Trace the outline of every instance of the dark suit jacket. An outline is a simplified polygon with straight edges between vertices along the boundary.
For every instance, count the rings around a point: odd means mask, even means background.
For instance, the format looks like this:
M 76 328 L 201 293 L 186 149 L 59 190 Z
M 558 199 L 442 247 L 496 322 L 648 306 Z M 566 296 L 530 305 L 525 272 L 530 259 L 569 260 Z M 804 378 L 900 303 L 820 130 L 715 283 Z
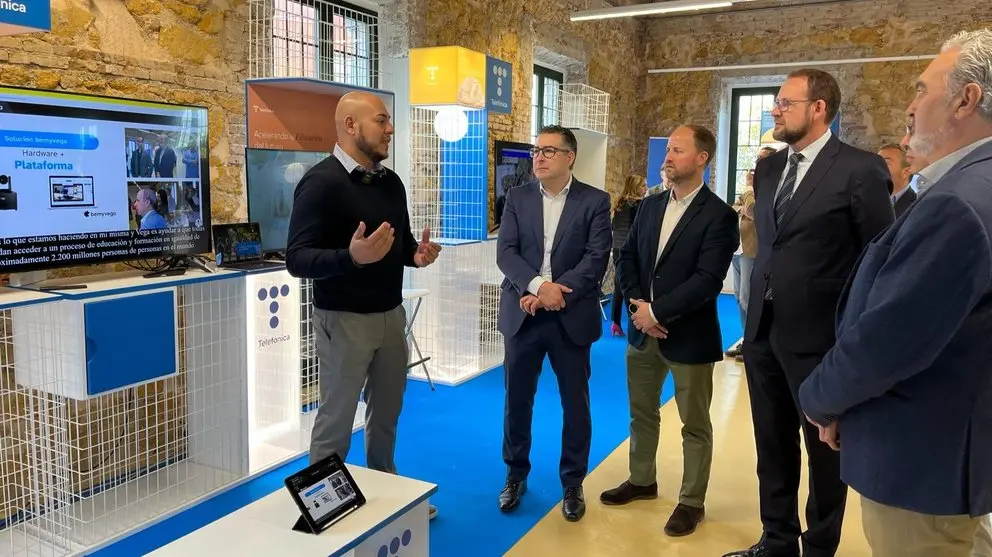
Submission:
M 566 307 L 557 313 L 571 341 L 579 345 L 591 344 L 602 335 L 600 285 L 608 265 L 612 241 L 609 194 L 573 179 L 557 228 L 552 250 L 551 262 L 553 281 L 573 289 L 571 293 L 564 295 Z M 528 315 L 518 306 L 521 299 L 526 294 L 529 282 L 539 275 L 544 255 L 543 206 L 539 183 L 535 182 L 508 190 L 497 242 L 497 264 L 504 276 L 498 318 L 498 329 L 507 337 L 514 337 Z
M 832 135 L 812 163 L 788 205 L 781 228 L 777 228 L 774 215 L 774 202 L 777 188 L 786 168 L 789 149 L 784 149 L 757 162 L 754 179 L 756 196 L 755 222 L 758 239 L 758 251 L 751 277 L 751 292 L 744 339 L 754 341 L 762 319 L 766 286 L 770 280 L 773 292 L 776 321 L 782 325 L 783 342 L 790 351 L 809 354 L 825 353 L 834 343 L 834 317 L 840 293 L 863 247 L 895 220 L 889 191 L 891 176 L 881 156 L 847 145 Z
M 989 368 L 992 351 L 992 201 L 992 143 L 987 143 L 968 155 L 918 199 L 892 227 L 867 247 L 841 301 L 836 344 L 798 390 L 803 411 L 821 424 L 839 420 L 842 480 L 861 494 L 879 503 L 925 514 L 981 516 L 992 512 L 992 378 Z
M 895 215 L 895 218 L 899 218 L 912 204 L 917 198 L 917 193 L 911 188 L 907 186 L 907 190 L 905 192 L 896 202 L 893 207 Z
M 675 363 L 696 364 L 716 362 L 724 357 L 717 307 L 717 299 L 739 242 L 737 213 L 704 185 L 679 220 L 659 259 L 658 248 L 663 219 L 671 196 L 670 190 L 642 201 L 633 225 L 621 250 L 617 271 L 625 302 L 630 299 L 651 300 L 653 313 L 662 325 L 668 329 L 668 338 L 657 340 L 664 356 Z M 653 339 L 631 325 L 628 334 L 628 342 L 638 349 Z M 650 299 L 652 283 L 655 297 Z

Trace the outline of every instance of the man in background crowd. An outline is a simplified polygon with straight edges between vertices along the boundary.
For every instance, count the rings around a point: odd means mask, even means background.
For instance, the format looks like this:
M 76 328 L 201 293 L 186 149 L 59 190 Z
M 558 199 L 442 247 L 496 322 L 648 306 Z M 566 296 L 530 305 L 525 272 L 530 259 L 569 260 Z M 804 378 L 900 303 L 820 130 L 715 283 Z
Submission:
M 739 222 L 740 244 L 738 250 L 734 255 L 732 265 L 735 293 L 741 318 L 741 328 L 745 328 L 747 307 L 750 294 L 750 279 L 755 257 L 757 253 L 757 235 L 754 220 L 754 208 L 755 198 L 753 185 L 754 169 L 750 169 L 746 176 L 746 186 L 738 196 L 733 206 L 738 216 Z M 724 354 L 743 361 L 742 351 L 743 337 Z M 775 152 L 774 148 L 766 146 L 760 149 L 757 156 L 756 163 Z
M 904 149 L 898 144 L 891 143 L 882 146 L 877 153 L 885 160 L 892 179 L 893 187 L 891 195 L 895 217 L 897 218 L 917 199 L 917 194 L 909 186 L 913 174 Z

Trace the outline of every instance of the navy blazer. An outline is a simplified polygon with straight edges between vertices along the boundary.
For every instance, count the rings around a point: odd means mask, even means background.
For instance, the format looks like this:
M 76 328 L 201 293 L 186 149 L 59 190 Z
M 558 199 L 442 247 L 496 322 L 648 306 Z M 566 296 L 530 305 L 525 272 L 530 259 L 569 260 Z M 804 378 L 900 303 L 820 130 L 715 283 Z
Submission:
M 551 262 L 553 281 L 571 288 L 572 292 L 564 295 L 565 308 L 557 313 L 571 341 L 579 345 L 590 345 L 602 335 L 600 298 L 602 281 L 608 265 L 612 243 L 609 194 L 573 178 L 556 231 L 552 249 Z M 498 329 L 507 337 L 514 337 L 528 315 L 519 307 L 520 299 L 526 294 L 529 282 L 539 275 L 544 256 L 544 226 L 542 194 L 538 182 L 533 182 L 508 191 L 497 242 L 497 265 L 504 276 L 498 318 Z
M 774 297 L 774 320 L 782 325 L 778 332 L 781 345 L 796 353 L 823 354 L 834 344 L 834 316 L 841 291 L 859 255 L 871 240 L 893 223 L 894 217 L 891 196 L 891 176 L 882 157 L 844 143 L 832 135 L 810 166 L 789 202 L 780 227 L 776 225 L 774 206 L 777 189 L 787 165 L 789 149 L 783 149 L 757 162 L 754 179 L 756 200 L 754 209 L 758 248 L 751 276 L 751 294 L 746 314 L 745 341 L 754 341 L 760 329 L 765 305 L 764 295 L 770 282 Z
M 841 479 L 865 497 L 883 504 L 925 514 L 982 516 L 992 511 L 992 358 L 992 187 L 992 142 L 971 152 L 921 197 L 883 234 L 868 245 L 842 295 L 837 320 L 837 342 L 798 390 L 803 412 L 822 425 L 839 420 Z
M 654 315 L 668 331 L 668 338 L 658 340 L 662 354 L 672 362 L 684 364 L 702 364 L 723 360 L 723 348 L 717 306 L 717 300 L 739 242 L 738 216 L 733 209 L 703 185 L 684 213 L 659 258 L 658 248 L 662 224 L 671 195 L 670 190 L 642 201 L 633 225 L 620 252 L 617 272 L 625 304 L 631 299 L 642 299 L 651 302 Z M 651 338 L 630 324 L 628 335 L 629 344 L 639 349 Z M 652 284 L 656 298 L 650 300 Z

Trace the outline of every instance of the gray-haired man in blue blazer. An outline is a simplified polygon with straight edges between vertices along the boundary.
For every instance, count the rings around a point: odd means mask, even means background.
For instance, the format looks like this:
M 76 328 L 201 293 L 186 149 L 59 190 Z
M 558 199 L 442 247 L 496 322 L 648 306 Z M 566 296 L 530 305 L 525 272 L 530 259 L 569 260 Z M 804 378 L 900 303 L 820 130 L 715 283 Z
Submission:
M 840 300 L 836 344 L 799 389 L 800 403 L 809 420 L 818 426 L 821 440 L 840 452 L 842 480 L 862 496 L 863 526 L 874 557 L 968 557 L 981 517 L 992 512 L 992 220 L 992 30 L 956 34 L 916 82 L 917 95 L 907 111 L 913 135 L 910 146 L 933 163 L 920 172 L 921 196 L 892 226 L 867 246 Z

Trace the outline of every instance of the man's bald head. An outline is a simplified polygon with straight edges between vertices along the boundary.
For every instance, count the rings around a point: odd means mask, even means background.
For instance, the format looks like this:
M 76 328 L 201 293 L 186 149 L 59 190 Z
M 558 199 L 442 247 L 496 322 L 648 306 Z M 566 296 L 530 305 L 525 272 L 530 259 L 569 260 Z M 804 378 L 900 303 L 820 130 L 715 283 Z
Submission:
M 352 91 L 340 98 L 335 113 L 335 119 L 338 141 L 341 147 L 361 165 L 370 169 L 373 165 L 386 159 L 389 154 L 389 142 L 394 131 L 389 112 L 382 99 L 374 93 L 361 91 Z

